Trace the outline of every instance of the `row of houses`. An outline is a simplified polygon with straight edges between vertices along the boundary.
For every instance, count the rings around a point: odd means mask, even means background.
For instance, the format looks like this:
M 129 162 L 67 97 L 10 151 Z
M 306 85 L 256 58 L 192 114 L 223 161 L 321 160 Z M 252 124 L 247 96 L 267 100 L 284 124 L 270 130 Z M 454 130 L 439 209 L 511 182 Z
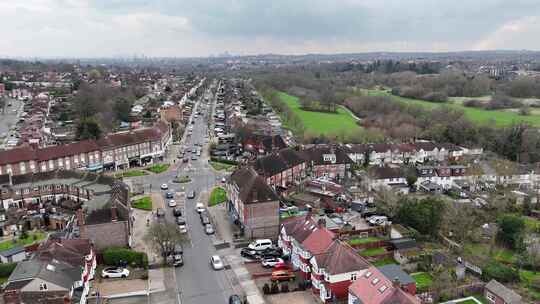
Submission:
M 281 224 L 278 240 L 278 245 L 285 253 L 290 255 L 293 267 L 300 271 L 301 278 L 312 281 L 312 292 L 324 303 L 333 303 L 337 300 L 348 300 L 350 304 L 365 303 L 420 303 L 416 296 L 416 285 L 414 280 L 397 266 L 391 266 L 378 269 L 373 266 L 346 243 L 339 240 L 334 232 L 327 229 L 324 221 L 316 221 L 309 215 L 287 219 Z
M 172 140 L 170 126 L 164 122 L 159 122 L 154 127 L 132 131 L 110 134 L 98 140 L 86 140 L 68 144 L 41 148 L 35 148 L 31 145 L 0 152 L 0 174 L 20 175 L 39 172 L 51 172 L 59 169 L 72 170 L 77 169 L 89 171 L 113 170 L 129 168 L 130 166 L 147 164 L 163 157 L 165 150 Z
M 90 281 L 94 279 L 97 264 L 95 252 L 89 239 L 68 239 L 51 237 L 39 247 L 29 260 L 19 262 L 9 277 L 5 285 L 3 296 L 4 303 L 9 304 L 31 303 L 50 304 L 82 304 L 87 303 L 86 299 L 90 288 Z

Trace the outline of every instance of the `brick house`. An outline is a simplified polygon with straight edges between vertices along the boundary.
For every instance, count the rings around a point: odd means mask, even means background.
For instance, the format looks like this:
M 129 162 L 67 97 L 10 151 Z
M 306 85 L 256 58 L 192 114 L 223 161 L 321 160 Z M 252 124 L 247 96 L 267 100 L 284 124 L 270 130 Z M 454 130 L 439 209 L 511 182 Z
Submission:
M 255 155 L 264 155 L 287 148 L 287 145 L 281 136 L 282 135 L 275 135 L 253 134 L 249 134 L 242 139 L 241 144 L 244 151 L 248 151 Z
M 10 174 L 14 175 L 25 174 L 31 172 L 37 168 L 36 158 L 36 154 L 33 148 L 29 146 L 24 146 L 4 151 L 0 151 L 0 175 L 5 174 Z
M 311 176 L 315 178 L 320 177 L 329 177 L 333 179 L 342 179 L 348 176 L 350 172 L 352 164 L 354 163 L 348 155 L 343 147 L 330 145 L 319 145 L 303 150 L 302 153 L 306 160 L 308 169 L 311 173 Z
M 395 186 L 407 186 L 406 178 L 400 168 L 384 167 L 373 167 L 368 170 L 367 177 L 367 183 L 368 189 L 372 190 L 377 189 L 387 188 Z
M 399 282 L 388 279 L 384 274 L 375 267 L 371 267 L 356 277 L 354 281 L 348 288 L 348 304 L 392 304 L 396 303 L 405 304 L 421 304 L 420 300 L 400 288 Z
M 484 296 L 489 303 L 498 304 L 519 304 L 523 303 L 522 301 L 522 297 L 518 294 L 512 290 L 495 280 L 491 280 L 484 288 Z
M 227 185 L 227 190 L 229 199 L 228 208 L 232 221 L 239 225 L 249 239 L 261 238 L 266 238 L 275 239 L 279 232 L 279 198 L 272 188 L 267 184 L 264 178 L 259 175 L 251 166 L 247 166 L 238 169 L 232 174 Z
M 320 255 L 325 254 L 330 245 L 336 240 L 337 236 L 332 232 L 326 228 L 324 220 L 320 220 L 316 228 L 314 228 L 312 232 L 301 244 L 298 248 L 299 258 L 301 265 L 300 269 L 302 277 L 306 280 L 311 280 L 311 265 L 310 261 L 312 257 Z
M 73 169 L 81 169 L 91 171 L 96 171 L 102 169 L 102 163 L 100 147 L 98 145 L 95 140 L 85 140 L 79 142 L 57 146 L 52 146 L 39 149 L 36 151 L 38 167 L 38 172 L 43 172 L 54 171 L 60 169 L 72 170 Z
M 395 264 L 389 264 L 377 268 L 387 279 L 393 282 L 393 285 L 414 296 L 416 293 L 417 288 L 415 279 L 408 274 L 399 266 Z
M 338 240 L 334 240 L 332 244 L 321 254 L 313 256 L 310 260 L 312 272 L 311 271 L 312 290 L 314 294 L 319 296 L 320 300 L 324 303 L 332 303 L 333 299 L 339 300 L 343 300 L 347 299 L 349 286 L 359 277 L 363 275 L 371 265 L 363 258 L 349 245 Z
M 290 148 L 279 150 L 279 151 L 257 159 L 254 163 L 253 166 L 259 175 L 265 178 L 268 184 L 275 187 L 278 186 L 284 188 L 292 184 L 300 182 L 306 175 L 306 162 L 300 153 Z

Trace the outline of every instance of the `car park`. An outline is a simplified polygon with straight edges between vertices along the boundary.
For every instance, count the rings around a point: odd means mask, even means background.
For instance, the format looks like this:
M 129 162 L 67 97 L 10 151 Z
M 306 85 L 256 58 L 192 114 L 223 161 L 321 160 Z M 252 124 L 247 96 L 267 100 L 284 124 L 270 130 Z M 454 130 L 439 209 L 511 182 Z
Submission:
M 107 267 L 102 270 L 102 272 L 101 276 L 104 278 L 126 278 L 129 276 L 130 272 L 127 268 L 115 267 Z
M 216 255 L 215 255 L 211 257 L 210 261 L 211 265 L 214 270 L 220 270 L 224 268 L 224 265 L 220 257 Z
M 205 233 L 208 235 L 214 234 L 215 232 L 214 228 L 212 224 L 209 223 L 205 225 Z
M 280 258 L 275 257 L 271 257 L 269 258 L 265 258 L 261 260 L 261 263 L 263 267 L 271 268 L 280 263 L 281 263 L 285 262 Z
M 292 271 L 288 270 L 275 270 L 277 271 L 273 271 L 271 275 L 271 281 L 275 282 L 276 281 L 280 281 L 278 282 L 285 281 L 292 281 L 295 279 L 295 275 Z

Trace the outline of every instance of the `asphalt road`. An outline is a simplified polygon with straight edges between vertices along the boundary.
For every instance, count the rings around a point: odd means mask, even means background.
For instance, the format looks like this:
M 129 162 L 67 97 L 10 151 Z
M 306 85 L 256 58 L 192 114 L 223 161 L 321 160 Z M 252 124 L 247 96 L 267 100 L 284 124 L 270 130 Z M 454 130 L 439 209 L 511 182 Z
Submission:
M 23 102 L 15 99 L 11 99 L 7 98 L 6 103 L 4 111 L 0 110 L 0 145 L 4 143 L 4 139 L 1 137 L 4 135 L 8 136 L 12 134 L 12 132 L 9 132 L 9 128 L 17 123 L 18 119 L 18 114 L 20 114 L 23 104 Z M 8 102 L 12 104 L 11 106 L 7 106 Z
M 178 171 L 173 171 L 159 175 L 152 175 L 151 185 L 153 190 L 159 189 L 160 185 L 164 183 L 168 184 L 169 191 L 177 193 L 183 191 L 187 193 L 192 190 L 196 191 L 196 199 L 187 199 L 184 208 L 184 216 L 188 225 L 189 243 L 184 245 L 184 266 L 175 269 L 177 301 L 183 304 L 227 303 L 229 295 L 234 294 L 230 279 L 233 275 L 230 270 L 214 271 L 210 264 L 210 256 L 217 254 L 210 237 L 205 233 L 198 214 L 195 210 L 195 206 L 204 191 L 209 192 L 215 184 L 219 184 L 222 176 L 214 171 L 209 167 L 207 152 L 209 144 L 204 141 L 208 130 L 207 118 L 203 115 L 195 119 L 193 134 L 185 140 L 184 147 L 191 149 L 195 143 L 203 143 L 203 155 L 196 160 L 191 160 L 191 153 L 186 153 L 190 158 L 189 164 L 182 164 Z M 171 183 L 178 172 L 191 177 L 191 182 L 186 184 Z M 166 220 L 173 222 L 172 208 L 166 207 Z M 208 107 L 202 110 L 200 101 L 193 113 L 200 108 L 203 113 L 208 112 Z M 168 153 L 177 153 L 174 148 Z M 168 191 L 162 191 L 164 195 Z

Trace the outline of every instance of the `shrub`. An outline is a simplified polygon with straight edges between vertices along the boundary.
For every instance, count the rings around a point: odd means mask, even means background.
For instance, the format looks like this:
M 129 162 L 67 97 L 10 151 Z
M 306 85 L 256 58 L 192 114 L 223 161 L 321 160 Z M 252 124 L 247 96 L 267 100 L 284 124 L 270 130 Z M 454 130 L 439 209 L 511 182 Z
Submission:
M 531 111 L 529 107 L 525 106 L 524 106 L 520 108 L 519 113 L 519 114 L 523 116 L 527 116 L 531 114 Z
M 430 92 L 422 96 L 422 99 L 427 101 L 434 102 L 444 103 L 445 102 L 448 100 L 448 96 L 446 94 L 439 92 Z
M 463 104 L 465 107 L 482 108 L 484 107 L 484 103 L 482 101 L 473 99 L 472 100 L 468 100 L 463 102 Z
M 223 159 L 224 158 L 211 157 L 211 161 L 218 162 L 231 165 L 238 165 L 238 162 L 233 160 Z
M 277 283 L 275 282 L 273 282 L 271 288 L 271 292 L 272 294 L 276 294 L 279 293 L 279 287 Z
M 0 277 L 4 278 L 9 277 L 15 268 L 17 264 L 18 263 L 4 263 L 0 264 Z
M 270 294 L 270 285 L 269 287 L 268 283 L 265 283 L 262 289 L 263 289 L 263 293 L 267 295 L 268 294 Z
M 281 285 L 281 292 L 284 293 L 289 292 L 289 287 L 287 283 L 285 283 Z
M 502 283 L 513 282 L 517 281 L 519 278 L 519 273 L 513 268 L 497 262 L 492 260 L 483 270 L 483 274 L 482 275 L 485 281 L 489 280 L 494 279 Z
M 139 267 L 148 268 L 148 258 L 146 253 L 136 251 L 124 248 L 110 248 L 105 250 L 103 254 L 104 263 L 108 265 L 112 265 L 114 266 L 118 265 L 122 262 L 127 262 L 128 265 L 133 265 Z

